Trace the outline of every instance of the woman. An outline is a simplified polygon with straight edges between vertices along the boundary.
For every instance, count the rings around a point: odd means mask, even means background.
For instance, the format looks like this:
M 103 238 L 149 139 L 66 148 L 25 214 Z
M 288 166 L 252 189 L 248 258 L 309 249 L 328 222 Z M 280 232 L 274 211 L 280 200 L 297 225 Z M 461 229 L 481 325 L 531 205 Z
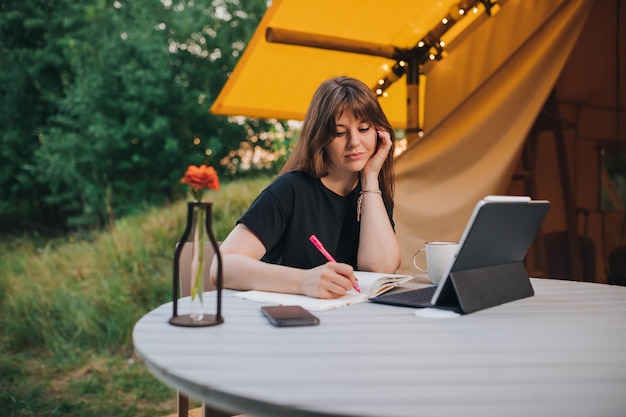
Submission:
M 395 135 L 375 96 L 364 83 L 350 77 L 338 77 L 323 82 L 315 93 L 304 120 L 300 137 L 293 152 L 277 178 L 260 194 L 221 245 L 225 287 L 242 290 L 257 290 L 301 294 L 319 298 L 338 298 L 357 285 L 354 270 L 394 273 L 400 264 L 400 252 L 393 221 L 393 154 Z M 308 239 L 314 233 L 338 262 L 329 262 Z M 212 281 L 216 281 L 217 267 L 214 261 L 211 272 Z

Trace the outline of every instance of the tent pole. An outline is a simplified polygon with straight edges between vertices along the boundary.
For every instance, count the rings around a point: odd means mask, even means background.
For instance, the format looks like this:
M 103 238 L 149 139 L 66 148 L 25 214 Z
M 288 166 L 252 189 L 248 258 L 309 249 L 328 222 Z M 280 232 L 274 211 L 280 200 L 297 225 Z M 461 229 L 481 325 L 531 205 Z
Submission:
M 522 154 L 522 163 L 524 171 L 521 177 L 523 181 L 524 193 L 534 199 L 537 198 L 536 166 L 539 132 L 535 125 L 531 131 L 525 142 Z M 538 271 L 545 272 L 547 265 L 545 254 L 545 248 L 541 236 L 537 235 L 534 240 L 533 246 L 534 250 L 533 269 Z
M 568 235 L 568 243 L 573 279 L 577 281 L 583 281 L 582 258 L 580 239 L 578 232 L 575 211 L 575 204 L 571 184 L 566 154 L 565 140 L 562 127 L 560 121 L 560 115 L 557 98 L 555 90 L 552 90 L 548 99 L 546 106 L 552 114 L 556 115 L 556 119 L 552 121 L 552 128 L 555 138 L 559 172 L 562 186 L 564 204 Z
M 389 45 L 385 45 L 330 36 L 303 32 L 272 27 L 266 28 L 266 41 L 272 43 L 277 43 L 308 47 L 374 56 L 397 60 L 402 56 L 406 54 L 407 50 Z
M 409 145 L 416 142 L 420 138 L 421 128 L 419 124 L 420 105 L 423 106 L 419 99 L 419 63 L 417 58 L 413 57 L 408 60 L 407 67 L 407 120 L 406 137 Z

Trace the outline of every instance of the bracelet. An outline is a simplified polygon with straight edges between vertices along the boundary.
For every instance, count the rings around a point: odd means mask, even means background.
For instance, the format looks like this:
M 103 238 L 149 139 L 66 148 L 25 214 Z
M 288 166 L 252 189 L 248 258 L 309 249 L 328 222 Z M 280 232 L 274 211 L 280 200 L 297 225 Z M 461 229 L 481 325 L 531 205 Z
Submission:
M 362 202 L 364 194 L 373 193 L 373 194 L 377 194 L 382 196 L 382 194 L 381 190 L 375 189 L 368 189 L 360 191 L 359 196 L 357 202 L 357 222 L 360 222 L 361 210 L 362 206 Z

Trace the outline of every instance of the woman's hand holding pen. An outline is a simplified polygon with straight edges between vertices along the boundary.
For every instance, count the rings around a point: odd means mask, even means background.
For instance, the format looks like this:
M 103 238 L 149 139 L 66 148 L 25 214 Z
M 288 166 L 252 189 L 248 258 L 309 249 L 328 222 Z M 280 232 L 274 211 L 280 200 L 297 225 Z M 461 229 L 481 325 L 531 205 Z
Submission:
M 356 281 L 353 268 L 349 264 L 329 262 L 306 271 L 302 284 L 302 292 L 309 296 L 319 298 L 337 298 L 345 294 L 352 289 Z

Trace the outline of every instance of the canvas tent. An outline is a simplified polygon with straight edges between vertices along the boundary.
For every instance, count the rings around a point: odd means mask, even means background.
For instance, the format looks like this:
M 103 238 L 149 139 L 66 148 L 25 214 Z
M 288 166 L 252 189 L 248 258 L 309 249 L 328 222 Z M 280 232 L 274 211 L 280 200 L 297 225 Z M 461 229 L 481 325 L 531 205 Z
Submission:
M 549 263 L 560 257 L 568 268 L 564 278 L 606 281 L 608 256 L 613 249 L 626 243 L 624 232 L 624 210 L 614 198 L 613 211 L 602 210 L 599 204 L 600 189 L 608 183 L 600 158 L 604 151 L 626 152 L 625 117 L 621 98 L 625 97 L 622 66 L 626 53 L 623 23 L 626 6 L 620 8 L 620 0 L 512 0 L 458 1 L 403 0 L 347 2 L 284 0 L 272 3 L 239 62 L 211 109 L 212 113 L 284 119 L 302 119 L 315 88 L 323 80 L 343 73 L 361 79 L 376 89 L 378 80 L 385 80 L 385 89 L 379 100 L 393 125 L 408 132 L 409 146 L 397 159 L 395 222 L 403 257 L 401 272 L 414 272 L 411 263 L 412 254 L 428 240 L 458 239 L 476 201 L 488 194 L 526 194 L 553 202 L 541 233 L 561 240 L 538 239 L 526 263 L 533 274 L 549 277 Z M 394 78 L 399 61 L 391 56 L 394 50 L 415 49 L 421 40 L 429 41 L 425 56 L 433 52 L 437 57 L 420 61 L 418 76 L 410 70 Z M 346 39 L 348 52 L 317 45 L 301 46 L 267 41 L 268 28 L 310 34 L 307 42 L 332 44 L 339 39 Z M 456 19 L 455 25 L 442 32 L 443 19 Z M 562 252 L 545 256 L 554 245 Z M 471 7 L 482 12 L 469 19 Z M 458 9 L 467 8 L 461 19 Z

